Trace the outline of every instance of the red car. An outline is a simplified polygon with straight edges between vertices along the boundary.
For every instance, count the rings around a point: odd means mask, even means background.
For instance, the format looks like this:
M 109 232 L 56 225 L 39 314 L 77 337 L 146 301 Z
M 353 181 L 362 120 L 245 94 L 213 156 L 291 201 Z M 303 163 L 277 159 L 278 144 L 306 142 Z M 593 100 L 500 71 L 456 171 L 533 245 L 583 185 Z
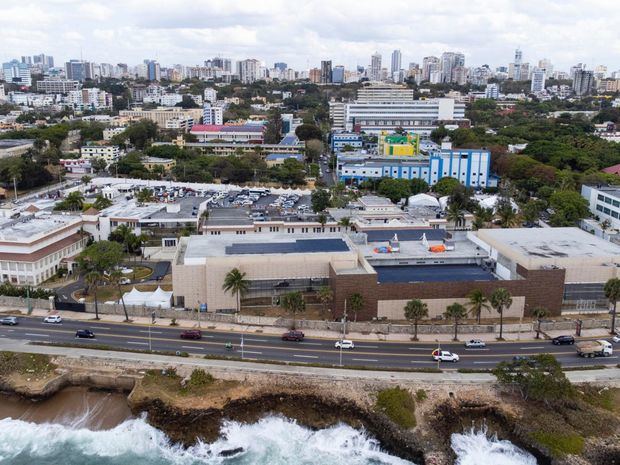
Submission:
M 299 331 L 292 330 L 287 332 L 282 335 L 282 340 L 287 341 L 302 341 L 304 338 L 304 333 L 301 331 Z
M 181 333 L 180 338 L 183 339 L 189 339 L 198 340 L 202 338 L 202 334 L 200 330 L 186 330 Z

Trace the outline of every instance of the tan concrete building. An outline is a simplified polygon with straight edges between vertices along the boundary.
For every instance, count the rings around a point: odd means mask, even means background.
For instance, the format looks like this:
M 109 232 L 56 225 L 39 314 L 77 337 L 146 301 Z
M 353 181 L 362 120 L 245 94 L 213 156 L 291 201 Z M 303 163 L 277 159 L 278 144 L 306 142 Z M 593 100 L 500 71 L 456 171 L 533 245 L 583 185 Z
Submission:
M 166 128 L 168 120 L 175 119 L 186 119 L 191 118 L 194 124 L 198 123 L 201 120 L 203 109 L 185 109 L 174 107 L 170 108 L 160 108 L 153 110 L 144 110 L 140 109 L 134 110 L 122 110 L 118 113 L 121 118 L 125 117 L 131 120 L 147 119 L 157 123 L 160 128 Z

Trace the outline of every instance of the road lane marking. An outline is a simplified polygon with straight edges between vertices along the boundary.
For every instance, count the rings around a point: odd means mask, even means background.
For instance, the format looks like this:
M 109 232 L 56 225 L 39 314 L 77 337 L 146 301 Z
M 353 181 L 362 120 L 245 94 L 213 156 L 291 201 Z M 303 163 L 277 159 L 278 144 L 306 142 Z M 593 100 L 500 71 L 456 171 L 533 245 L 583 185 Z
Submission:
M 434 361 L 421 361 L 413 360 L 415 361 L 411 361 L 411 363 L 420 363 L 429 364 L 433 363 L 431 364 L 435 364 L 438 362 Z
M 323 345 L 320 343 L 304 342 L 300 342 L 297 344 L 302 345 L 306 345 L 319 346 Z
M 264 339 L 258 339 L 243 337 L 244 341 L 261 342 L 269 342 L 268 340 Z
M 246 354 L 255 354 L 262 355 L 262 352 L 256 351 L 252 351 L 244 350 L 243 353 Z
M 380 347 L 376 346 L 359 345 L 356 346 L 359 348 L 368 348 L 377 349 Z
M 494 364 L 498 362 L 490 361 L 475 361 L 472 363 L 477 364 Z
M 127 344 L 142 345 L 148 345 L 148 343 L 146 342 L 129 341 L 128 341 L 127 340 Z
M 490 351 L 490 349 L 488 348 L 466 348 L 463 350 L 468 351 Z
M 111 328 L 109 327 L 105 327 L 97 325 L 93 327 L 97 328 L 95 329 L 111 330 Z
M 190 349 L 195 349 L 206 350 L 205 348 L 196 346 L 188 346 L 182 345 L 184 346 L 180 346 L 183 348 Z
M 533 346 L 529 347 L 520 347 L 521 350 L 525 350 L 540 349 L 545 349 L 545 347 L 543 346 Z
M 159 331 L 150 331 L 151 334 L 163 334 L 163 332 Z M 146 330 L 141 330 L 138 332 L 143 333 L 147 333 L 148 335 L 149 331 L 148 330 L 144 331 Z
M 351 360 L 355 361 L 368 362 L 378 362 L 378 360 L 376 359 L 362 359 L 354 358 Z
M 44 337 L 49 337 L 51 336 L 47 334 L 35 333 L 25 333 L 26 336 Z
M 407 349 L 412 350 L 429 351 L 431 351 L 435 349 L 437 347 L 432 348 L 420 347 L 410 347 Z
M 319 358 L 318 356 L 304 355 L 293 354 L 293 357 L 306 358 L 311 358 L 315 359 Z

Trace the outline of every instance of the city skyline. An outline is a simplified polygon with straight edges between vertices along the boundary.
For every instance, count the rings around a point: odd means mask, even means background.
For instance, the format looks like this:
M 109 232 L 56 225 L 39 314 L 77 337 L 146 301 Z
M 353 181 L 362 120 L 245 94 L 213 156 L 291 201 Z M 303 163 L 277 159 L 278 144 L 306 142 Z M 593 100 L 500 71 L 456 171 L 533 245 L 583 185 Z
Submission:
M 425 56 L 439 56 L 446 51 L 464 53 L 467 66 L 489 65 L 493 68 L 511 63 L 516 48 L 523 50 L 523 61 L 534 65 L 542 58 L 550 59 L 556 69 L 568 71 L 575 63 L 586 63 L 589 69 L 605 64 L 610 72 L 620 69 L 620 37 L 613 32 L 620 16 L 610 1 L 600 0 L 584 11 L 577 2 L 547 1 L 515 4 L 507 0 L 498 3 L 481 0 L 473 2 L 451 2 L 450 6 L 424 5 L 393 0 L 383 4 L 381 9 L 370 3 L 339 2 L 336 7 L 322 0 L 307 1 L 300 9 L 293 11 L 281 0 L 273 0 L 257 4 L 243 1 L 232 4 L 217 0 L 198 5 L 184 1 L 177 2 L 174 9 L 160 1 L 150 2 L 148 6 L 141 0 L 121 4 L 113 1 L 106 5 L 68 0 L 52 2 L 33 1 L 4 9 L 6 16 L 13 21 L 4 28 L 0 57 L 2 61 L 42 52 L 54 56 L 57 64 L 80 57 L 93 62 L 137 64 L 148 58 L 157 60 L 164 66 L 176 64 L 193 65 L 217 55 L 239 60 L 255 57 L 269 67 L 275 62 L 287 62 L 291 68 L 302 70 L 317 67 L 323 59 L 352 70 L 358 65 L 368 67 L 373 52 L 379 52 L 383 58 L 382 66 L 389 69 L 391 53 L 400 49 L 404 69 L 410 61 L 420 63 Z M 540 30 L 544 30 L 545 43 L 538 42 Z M 398 21 L 394 20 L 394 11 L 398 11 Z M 596 12 L 605 9 L 604 17 Z M 597 30 L 596 38 L 590 33 Z

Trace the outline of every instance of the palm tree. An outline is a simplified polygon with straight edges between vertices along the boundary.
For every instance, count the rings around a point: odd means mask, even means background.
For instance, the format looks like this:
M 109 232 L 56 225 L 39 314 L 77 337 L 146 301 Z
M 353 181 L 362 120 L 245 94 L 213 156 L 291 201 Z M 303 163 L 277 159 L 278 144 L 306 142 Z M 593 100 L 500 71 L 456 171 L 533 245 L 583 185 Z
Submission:
M 95 320 L 99 320 L 98 307 L 97 292 L 99 280 L 101 279 L 101 274 L 96 271 L 92 271 L 86 274 L 85 278 L 84 278 L 89 287 L 93 289 L 94 296 L 95 310 Z
M 120 270 L 113 270 L 109 275 L 109 280 L 112 285 L 116 285 L 119 293 L 123 308 L 125 316 L 125 322 L 130 322 L 126 307 L 122 290 L 121 285 L 121 281 L 124 276 Z
M 234 268 L 226 274 L 222 288 L 226 292 L 230 292 L 236 296 L 237 306 L 237 313 L 240 313 L 241 305 L 241 295 L 248 291 L 249 285 L 249 281 L 245 279 L 246 273 L 242 273 L 238 268 Z
M 454 224 L 454 229 L 458 229 L 462 225 L 463 225 L 465 220 L 465 216 L 459 204 L 454 202 L 449 205 L 447 212 L 446 219 Z
M 512 297 L 508 290 L 504 288 L 497 288 L 491 295 L 489 299 L 492 307 L 500 314 L 500 330 L 499 339 L 502 340 L 503 338 L 503 313 L 504 309 L 512 305 Z
M 282 308 L 283 308 L 289 312 L 293 315 L 293 330 L 296 326 L 296 314 L 304 311 L 306 307 L 305 302 L 303 295 L 301 291 L 294 291 L 296 292 L 285 293 L 281 298 L 280 304 Z
M 328 286 L 322 286 L 318 291 L 317 295 L 319 300 L 323 306 L 323 315 L 327 314 L 327 305 L 332 301 L 333 297 L 333 293 L 332 289 Z
M 515 212 L 510 204 L 509 204 L 498 210 L 498 214 L 500 222 L 502 228 L 510 228 L 516 225 L 517 221 L 517 217 Z
M 548 313 L 547 309 L 543 307 L 537 307 L 532 310 L 532 316 L 534 316 L 537 320 L 536 340 L 540 338 L 541 326 L 542 319 L 546 317 Z
M 144 203 L 149 202 L 153 200 L 153 195 L 151 190 L 147 188 L 142 188 L 136 195 L 136 200 L 140 203 Z
M 463 319 L 467 316 L 467 310 L 462 304 L 458 303 L 454 303 L 447 307 L 445 314 L 444 312 L 445 317 L 454 321 L 454 336 L 453 340 L 458 342 L 458 322 Z
M 350 217 L 342 217 L 338 224 L 343 227 L 344 227 L 346 232 L 348 232 L 348 231 L 351 226 L 351 221 Z
M 477 318 L 477 324 L 480 325 L 481 323 L 481 316 L 482 310 L 489 310 L 490 308 L 488 300 L 482 291 L 478 289 L 475 289 L 470 292 L 468 296 L 469 300 L 470 313 Z
M 413 321 L 414 331 L 414 336 L 413 340 L 416 341 L 418 340 L 418 322 L 422 319 L 428 317 L 428 308 L 427 304 L 423 302 L 419 299 L 415 299 L 407 302 L 404 309 L 405 318 L 409 321 Z
M 322 232 L 326 231 L 325 230 L 325 225 L 327 221 L 327 217 L 324 213 L 320 213 L 318 216 L 317 221 L 321 224 Z
M 357 322 L 357 313 L 363 309 L 364 305 L 364 300 L 362 295 L 358 293 L 354 293 L 349 296 L 347 300 L 349 306 L 351 310 L 354 314 L 354 321 Z
M 82 210 L 84 201 L 84 197 L 82 193 L 78 191 L 75 191 L 68 194 L 64 201 L 69 210 L 73 211 L 77 211 Z
M 489 208 L 485 208 L 483 207 L 477 206 L 474 213 L 475 217 L 473 223 L 476 229 L 480 229 L 485 227 L 492 221 L 493 217 L 493 210 Z
M 12 178 L 14 186 L 14 191 L 15 199 L 16 201 L 18 197 L 17 190 L 17 184 L 21 181 L 22 177 L 21 168 L 21 160 L 16 158 L 16 161 L 12 163 L 9 167 L 8 174 Z
M 607 281 L 604 287 L 604 291 L 605 295 L 613 305 L 611 326 L 610 331 L 611 334 L 615 334 L 615 325 L 616 317 L 617 301 L 620 300 L 620 278 L 612 278 Z

